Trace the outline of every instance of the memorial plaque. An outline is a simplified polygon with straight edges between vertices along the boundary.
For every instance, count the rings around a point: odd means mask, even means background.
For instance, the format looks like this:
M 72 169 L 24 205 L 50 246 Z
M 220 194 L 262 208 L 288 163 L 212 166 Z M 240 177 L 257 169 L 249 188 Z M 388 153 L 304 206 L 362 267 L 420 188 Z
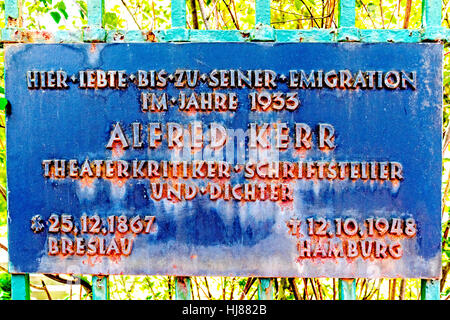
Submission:
M 6 94 L 10 104 L 7 120 L 8 212 L 10 273 L 131 274 L 201 276 L 314 277 L 392 277 L 439 278 L 441 267 L 441 214 L 442 44 L 406 44 L 208 43 L 90 44 L 8 44 L 5 54 Z

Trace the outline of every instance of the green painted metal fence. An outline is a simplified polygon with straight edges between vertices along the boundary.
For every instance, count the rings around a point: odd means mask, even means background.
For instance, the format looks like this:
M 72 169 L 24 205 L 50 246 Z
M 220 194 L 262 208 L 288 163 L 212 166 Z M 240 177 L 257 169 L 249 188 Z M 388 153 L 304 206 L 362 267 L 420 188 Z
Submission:
M 153 38 L 160 42 L 241 42 L 256 41 L 291 42 L 343 42 L 347 41 L 360 42 L 401 42 L 448 41 L 450 37 L 450 30 L 441 26 L 442 11 L 441 0 L 422 0 L 422 24 L 420 29 L 359 29 L 355 27 L 356 17 L 355 0 L 339 0 L 338 29 L 279 30 L 271 28 L 270 0 L 256 0 L 255 7 L 255 28 L 250 30 L 194 30 L 186 28 L 186 0 L 171 0 L 171 28 L 166 30 L 157 30 L 146 32 L 138 30 L 118 30 L 108 31 L 103 28 L 103 20 L 105 9 L 104 0 L 87 0 L 88 8 L 88 26 L 83 30 L 61 30 L 51 33 L 44 31 L 33 31 L 22 28 L 21 9 L 21 0 L 5 0 L 5 18 L 6 26 L 1 33 L 2 43 L 29 42 L 71 43 L 84 42 L 146 42 Z M 30 300 L 30 279 L 28 274 L 12 274 L 12 300 Z M 93 300 L 109 300 L 109 291 L 108 276 L 99 276 L 93 275 L 92 280 Z M 440 281 L 423 279 L 421 283 L 421 300 L 440 300 Z M 354 279 L 339 279 L 339 300 L 352 300 L 356 298 L 356 283 Z M 190 279 L 186 277 L 178 277 L 175 284 L 176 292 L 175 299 L 191 299 Z M 261 278 L 258 282 L 258 299 L 263 300 L 273 299 L 273 279 Z

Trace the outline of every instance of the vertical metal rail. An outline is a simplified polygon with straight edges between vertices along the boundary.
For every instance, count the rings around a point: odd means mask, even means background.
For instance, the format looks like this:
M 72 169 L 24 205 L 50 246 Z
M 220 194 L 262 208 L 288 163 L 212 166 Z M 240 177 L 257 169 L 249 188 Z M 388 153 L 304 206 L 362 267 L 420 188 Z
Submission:
M 360 39 L 358 30 L 355 25 L 356 21 L 355 0 L 340 0 L 339 3 L 338 20 L 337 41 L 359 41 Z
M 422 0 L 422 27 L 424 31 L 423 35 L 422 40 L 426 40 L 445 39 L 446 37 L 446 32 L 445 28 L 441 27 L 442 9 L 442 4 L 441 0 Z
M 255 28 L 252 30 L 250 38 L 254 41 L 275 41 L 276 39 L 275 30 L 271 26 L 271 21 L 270 0 L 255 0 Z
M 359 36 L 357 28 L 355 26 L 356 21 L 355 0 L 339 0 L 338 25 L 337 41 L 359 41 Z M 356 283 L 355 279 L 339 279 L 338 285 L 339 295 L 339 300 L 356 300 Z
M 423 40 L 441 39 L 445 38 L 444 30 L 441 26 L 442 10 L 442 4 L 441 0 L 423 0 L 422 5 L 422 27 L 425 31 L 424 32 Z M 421 279 L 421 300 L 440 300 L 440 286 L 438 280 L 426 279 Z
M 106 40 L 107 33 L 103 26 L 104 20 L 105 4 L 104 0 L 87 0 L 87 8 L 88 26 L 84 29 L 83 34 L 83 41 L 92 42 L 101 42 Z
M 11 299 L 14 300 L 30 300 L 30 279 L 29 274 L 12 274 L 11 277 Z
M 192 299 L 191 292 L 191 279 L 188 277 L 175 277 L 175 299 L 178 300 L 190 300 Z
M 438 280 L 426 279 L 422 279 L 421 282 L 421 300 L 440 300 L 440 281 Z
M 167 36 L 170 41 L 189 41 L 189 33 L 186 27 L 186 0 L 171 0 L 171 29 L 167 30 Z
M 258 281 L 258 300 L 273 300 L 273 283 L 274 279 L 272 278 L 259 278 Z
M 109 300 L 109 276 L 92 276 L 92 300 Z
M 83 40 L 85 41 L 96 42 L 105 41 L 107 33 L 104 26 L 105 0 L 87 0 L 87 10 L 88 24 L 87 28 L 83 31 Z M 109 300 L 109 276 L 92 275 L 92 300 Z
M 170 38 L 174 41 L 187 41 L 189 37 L 188 32 L 186 28 L 186 0 L 171 0 L 171 29 L 168 31 L 171 33 Z M 189 277 L 175 277 L 175 300 L 188 300 L 192 299 L 191 294 L 191 282 Z
M 356 283 L 355 279 L 339 279 L 339 283 L 338 287 L 339 293 L 339 300 L 356 300 Z
M 5 24 L 6 28 L 2 30 L 2 38 L 6 38 L 11 30 L 21 26 L 21 0 L 5 0 Z M 29 274 L 11 274 L 11 296 L 12 300 L 30 300 L 30 278 Z
M 270 26 L 271 22 L 270 4 L 270 0 L 256 0 L 255 5 L 255 27 L 259 24 Z
M 21 1 L 19 0 L 6 0 L 5 3 L 5 25 L 7 28 L 12 27 L 18 27 L 19 25 L 19 21 L 21 17 Z

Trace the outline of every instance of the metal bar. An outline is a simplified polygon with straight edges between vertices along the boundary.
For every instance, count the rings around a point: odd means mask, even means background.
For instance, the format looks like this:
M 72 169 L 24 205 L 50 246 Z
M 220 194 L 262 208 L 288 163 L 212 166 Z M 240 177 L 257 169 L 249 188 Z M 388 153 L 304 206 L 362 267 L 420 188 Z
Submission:
M 356 300 L 356 283 L 355 279 L 339 279 L 339 300 Z
M 270 1 L 271 0 L 256 0 L 255 7 L 255 25 L 260 24 L 266 25 L 270 25 L 271 23 Z
M 30 300 L 30 279 L 29 274 L 11 274 L 11 289 L 12 297 L 11 295 L 12 300 Z
M 420 30 L 400 29 L 359 29 L 360 41 L 368 43 L 385 42 L 405 43 L 409 43 L 420 42 L 422 35 Z
M 5 25 L 8 27 L 20 27 L 21 25 L 20 21 L 21 9 L 22 0 L 6 0 L 5 3 Z
M 17 30 L 22 27 L 22 23 L 23 19 L 21 16 L 21 12 L 22 0 L 5 0 L 5 28 L 1 29 L 1 36 L 2 42 L 15 42 L 16 37 L 14 36 Z
M 271 278 L 259 278 L 258 281 L 258 299 L 261 300 L 273 300 L 273 279 Z
M 88 0 L 87 6 L 88 26 L 91 27 L 98 28 L 102 28 L 103 26 L 103 19 L 105 6 L 104 5 L 104 0 Z
M 440 300 L 440 281 L 438 280 L 426 279 L 422 279 L 421 282 L 421 300 Z
M 92 299 L 95 300 L 109 300 L 109 277 L 107 276 L 92 276 Z
M 255 29 L 251 30 L 249 36 L 247 40 L 256 41 L 276 41 L 276 35 L 275 31 L 271 26 L 270 0 L 256 0 L 255 7 Z
M 441 10 L 442 12 L 441 4 L 442 4 L 441 0 L 423 0 L 422 3 L 422 27 L 430 27 L 441 26 L 441 16 L 442 18 Z
M 355 0 L 340 0 L 339 3 L 338 26 L 338 30 L 336 40 L 339 41 L 359 41 L 360 39 L 359 34 L 359 30 L 355 26 L 356 19 L 355 4 Z
M 170 29 L 168 30 L 156 30 L 152 31 L 155 41 L 162 42 L 178 41 L 173 39 L 175 39 L 176 31 L 183 36 L 181 41 L 198 42 L 247 42 L 250 40 L 259 40 L 256 38 L 251 38 L 250 35 L 255 30 L 198 30 L 176 29 Z M 83 36 L 81 31 L 59 30 L 53 33 L 45 31 L 29 31 L 18 29 L 8 33 L 8 29 L 3 29 L 4 36 L 2 40 L 6 42 L 60 43 L 78 43 L 83 42 Z M 421 30 L 408 30 L 404 29 L 392 30 L 377 30 L 365 29 L 359 31 L 360 36 L 359 41 L 367 43 L 381 43 L 385 42 L 402 43 L 414 43 L 421 42 L 422 38 L 422 34 Z M 335 42 L 334 34 L 334 30 L 329 29 L 291 30 L 282 30 L 272 29 L 275 41 L 284 43 L 289 42 L 324 42 L 328 43 Z M 146 34 L 139 30 L 112 30 L 106 32 L 105 41 L 109 43 L 124 42 L 145 42 L 152 41 L 147 38 Z M 87 29 L 84 32 L 84 40 L 86 40 Z M 26 34 L 23 37 L 20 31 L 22 31 Z M 450 40 L 450 31 L 448 36 Z
M 355 7 L 355 0 L 340 0 L 339 3 L 339 8 L 338 25 L 340 28 L 343 27 L 355 27 L 356 16 Z
M 432 40 L 436 40 L 447 39 L 448 29 L 441 27 L 442 9 L 442 4 L 441 0 L 422 0 L 422 28 L 424 29 L 422 39 L 426 41 Z
M 171 3 L 171 18 L 172 28 L 186 28 L 186 1 L 184 0 L 172 0 Z
M 189 30 L 186 29 L 186 0 L 171 0 L 171 21 L 172 27 L 168 30 L 164 30 L 163 37 L 164 37 L 164 41 L 168 42 L 173 41 L 173 42 L 182 41 L 189 41 Z
M 100 42 L 105 41 L 107 34 L 103 27 L 103 21 L 104 13 L 105 9 L 104 0 L 88 0 L 87 7 L 88 5 L 88 10 L 87 14 L 88 18 L 88 27 L 84 30 L 83 39 L 85 41 Z
M 191 282 L 189 277 L 175 277 L 175 299 L 178 300 L 190 300 L 192 299 L 191 294 Z

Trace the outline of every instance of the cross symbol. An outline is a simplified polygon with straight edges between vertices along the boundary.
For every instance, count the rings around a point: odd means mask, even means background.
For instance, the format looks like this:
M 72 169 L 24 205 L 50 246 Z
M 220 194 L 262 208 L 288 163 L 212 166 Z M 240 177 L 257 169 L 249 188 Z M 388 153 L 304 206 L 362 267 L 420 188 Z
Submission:
M 291 218 L 290 221 L 287 222 L 287 226 L 289 229 L 288 234 L 295 236 L 298 238 L 302 235 L 300 232 L 301 221 L 298 219 Z

